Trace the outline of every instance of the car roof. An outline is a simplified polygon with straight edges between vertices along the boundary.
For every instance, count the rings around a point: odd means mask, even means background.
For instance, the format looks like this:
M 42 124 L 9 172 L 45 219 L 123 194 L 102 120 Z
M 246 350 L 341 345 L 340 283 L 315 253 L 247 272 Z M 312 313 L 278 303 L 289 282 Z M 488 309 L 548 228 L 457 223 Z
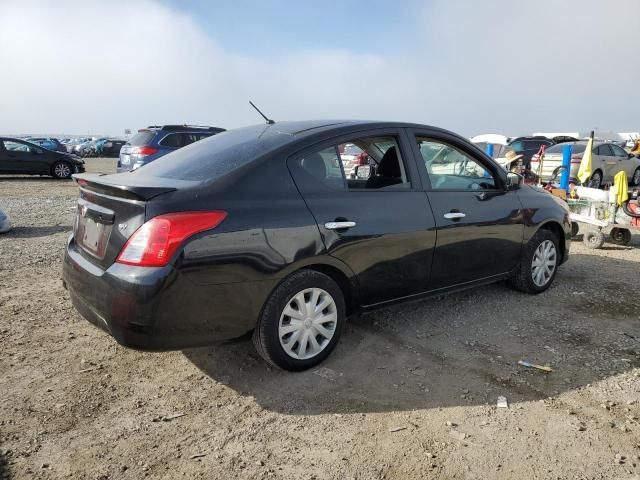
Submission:
M 303 121 L 283 121 L 272 124 L 260 124 L 243 127 L 235 130 L 245 130 L 249 137 L 252 133 L 261 138 L 268 136 L 287 135 L 291 137 L 291 140 L 303 138 L 310 135 L 332 131 L 339 134 L 342 130 L 346 132 L 357 129 L 391 128 L 413 128 L 442 130 L 442 129 L 425 125 L 413 123 L 384 121 L 360 120 L 305 120 Z

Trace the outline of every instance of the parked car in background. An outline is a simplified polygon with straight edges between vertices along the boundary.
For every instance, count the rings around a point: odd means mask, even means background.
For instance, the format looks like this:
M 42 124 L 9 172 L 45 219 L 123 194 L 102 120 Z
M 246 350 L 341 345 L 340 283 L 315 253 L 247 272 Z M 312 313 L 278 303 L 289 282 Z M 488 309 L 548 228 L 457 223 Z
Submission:
M 98 156 L 109 157 L 119 157 L 120 152 L 121 148 L 128 142 L 126 140 L 109 138 L 104 140 L 98 147 Z
M 539 152 L 541 146 L 545 146 L 547 148 L 555 144 L 554 141 L 542 136 L 536 136 L 532 137 L 518 137 L 510 141 L 508 145 L 514 150 L 517 155 L 522 155 L 522 161 L 525 168 L 529 168 L 532 157 Z
M 630 181 L 631 185 L 636 186 L 640 185 L 640 160 L 627 152 L 619 146 L 610 142 L 594 141 L 592 151 L 592 174 L 587 185 L 593 188 L 599 188 L 605 183 L 612 183 L 615 175 L 620 171 L 625 171 Z M 541 179 L 544 183 L 550 180 L 554 172 L 562 165 L 563 149 L 565 145 L 571 145 L 572 149 L 570 177 L 571 181 L 577 182 L 577 175 L 588 141 L 579 141 L 553 145 L 546 150 L 543 160 Z M 536 173 L 539 169 L 539 157 L 536 153 L 532 159 L 531 170 Z
M 315 366 L 330 354 L 340 337 L 347 315 L 404 300 L 415 299 L 507 279 L 516 289 L 533 294 L 543 292 L 552 284 L 558 268 L 569 256 L 571 226 L 567 204 L 547 193 L 522 184 L 522 177 L 505 170 L 465 139 L 446 130 L 415 124 L 383 122 L 307 122 L 260 125 L 233 130 L 179 149 L 133 172 L 110 175 L 75 175 L 80 190 L 74 229 L 64 251 L 63 278 L 75 308 L 89 321 L 110 333 L 121 345 L 148 350 L 178 349 L 240 337 L 251 331 L 258 351 L 269 363 L 288 370 L 301 370 Z M 347 178 L 339 146 L 354 144 L 376 164 L 367 178 Z
M 221 128 L 204 126 L 180 125 L 165 125 L 163 126 L 150 126 L 144 129 L 140 129 L 121 149 L 117 168 L 118 172 L 134 170 L 155 160 L 169 153 L 200 140 L 225 131 Z
M 73 173 L 81 173 L 85 171 L 84 162 L 76 156 L 66 153 L 49 150 L 38 145 L 21 139 L 6 137 L 0 137 L 0 174 L 39 175 L 48 175 L 62 179 L 70 178 Z
M 67 152 L 66 147 L 58 140 L 54 138 L 39 138 L 30 137 L 26 139 L 30 142 L 40 146 L 49 150 L 61 152 Z
M 80 137 L 82 138 L 75 138 L 71 139 L 67 142 L 65 146 L 68 153 L 74 153 L 75 151 L 75 147 L 80 144 L 90 141 L 90 139 L 85 137 Z

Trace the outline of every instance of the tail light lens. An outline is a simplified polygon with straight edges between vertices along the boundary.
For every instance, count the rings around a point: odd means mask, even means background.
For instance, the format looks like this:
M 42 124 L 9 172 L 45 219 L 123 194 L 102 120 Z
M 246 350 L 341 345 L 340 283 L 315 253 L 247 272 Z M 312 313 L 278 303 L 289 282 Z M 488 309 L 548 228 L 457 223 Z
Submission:
M 130 153 L 133 155 L 144 156 L 152 155 L 158 152 L 158 149 L 153 147 L 147 146 L 141 146 L 139 147 L 134 147 L 132 148 Z
M 203 211 L 201 212 L 180 212 L 161 215 L 153 218 L 141 226 L 129 239 L 117 257 L 116 262 L 123 264 L 148 267 L 159 267 L 167 265 L 175 252 L 186 239 L 198 233 L 215 228 L 226 218 L 227 213 L 223 211 Z

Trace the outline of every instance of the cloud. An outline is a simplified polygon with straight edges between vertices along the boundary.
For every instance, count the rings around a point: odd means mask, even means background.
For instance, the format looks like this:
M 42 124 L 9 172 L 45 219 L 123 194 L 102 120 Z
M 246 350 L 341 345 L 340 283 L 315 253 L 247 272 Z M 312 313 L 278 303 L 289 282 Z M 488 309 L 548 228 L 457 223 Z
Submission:
M 640 76 L 640 64 L 633 49 L 640 45 L 640 29 L 633 21 L 640 17 L 640 3 L 635 0 L 578 0 L 525 2 L 456 0 L 415 3 L 415 22 L 406 26 L 412 32 L 398 53 L 355 54 L 347 49 L 301 50 L 269 56 L 243 54 L 215 41 L 191 16 L 167 5 L 148 0 L 129 2 L 4 0 L 0 5 L 0 109 L 0 132 L 121 133 L 124 128 L 136 128 L 150 124 L 184 122 L 232 127 L 258 122 L 259 118 L 246 104 L 251 98 L 274 119 L 345 118 L 369 118 L 413 121 L 444 126 L 467 134 L 490 131 L 524 133 L 536 130 L 585 130 L 593 126 L 616 130 L 637 130 L 637 80 Z M 367 34 L 385 34 L 383 23 L 365 25 Z

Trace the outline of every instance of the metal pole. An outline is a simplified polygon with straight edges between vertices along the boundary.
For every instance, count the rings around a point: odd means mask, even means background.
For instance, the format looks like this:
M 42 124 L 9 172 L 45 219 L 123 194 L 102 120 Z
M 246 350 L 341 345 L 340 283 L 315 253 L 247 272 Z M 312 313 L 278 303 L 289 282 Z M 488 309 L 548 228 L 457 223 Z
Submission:
M 486 154 L 492 158 L 493 158 L 494 149 L 494 145 L 491 143 L 487 143 L 486 148 Z
M 565 144 L 563 147 L 563 156 L 562 165 L 563 169 L 561 175 L 560 188 L 568 191 L 571 164 L 572 146 L 569 144 Z

